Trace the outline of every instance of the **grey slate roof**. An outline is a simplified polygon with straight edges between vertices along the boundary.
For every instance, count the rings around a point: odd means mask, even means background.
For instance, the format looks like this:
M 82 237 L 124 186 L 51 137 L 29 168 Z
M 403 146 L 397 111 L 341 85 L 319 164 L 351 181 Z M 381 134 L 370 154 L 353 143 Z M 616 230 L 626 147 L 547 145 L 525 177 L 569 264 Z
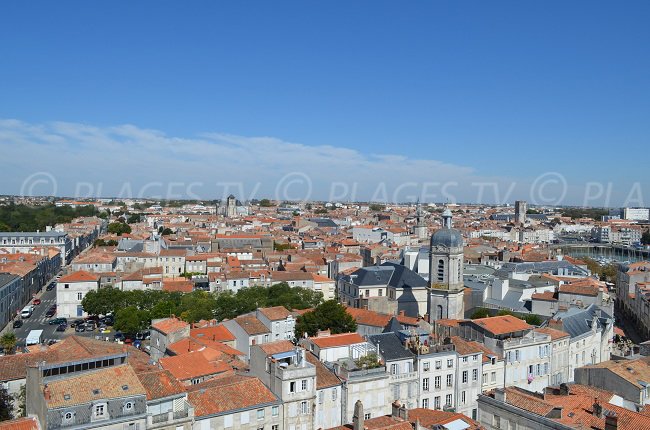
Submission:
M 0 289 L 9 284 L 19 277 L 16 275 L 11 274 L 7 273 L 0 273 Z
M 415 272 L 406 267 L 395 262 L 386 262 L 379 266 L 372 266 L 360 268 L 350 275 L 346 277 L 349 281 L 361 287 L 365 286 L 388 285 L 397 288 L 423 288 L 427 286 L 427 281 Z
M 368 336 L 368 340 L 378 347 L 380 355 L 386 361 L 393 361 L 397 360 L 410 359 L 414 357 L 414 354 L 409 350 L 404 347 L 398 336 L 394 332 L 386 333 Z
M 461 234 L 458 230 L 451 228 L 443 228 L 438 230 L 432 235 L 430 243 L 432 247 L 440 245 L 444 246 L 448 248 L 457 247 L 463 247 L 463 239 Z
M 575 308 L 575 307 L 570 308 L 566 311 L 557 313 L 553 318 L 555 320 L 561 320 L 563 324 L 563 331 L 567 332 L 573 338 L 579 337 L 591 331 L 591 325 L 594 318 L 597 320 L 597 328 L 604 328 L 606 324 L 611 323 L 611 316 L 597 306 L 593 304 L 584 309 Z
M 330 227 L 335 228 L 339 226 L 332 220 L 328 218 L 310 218 L 309 221 L 315 223 L 320 227 Z

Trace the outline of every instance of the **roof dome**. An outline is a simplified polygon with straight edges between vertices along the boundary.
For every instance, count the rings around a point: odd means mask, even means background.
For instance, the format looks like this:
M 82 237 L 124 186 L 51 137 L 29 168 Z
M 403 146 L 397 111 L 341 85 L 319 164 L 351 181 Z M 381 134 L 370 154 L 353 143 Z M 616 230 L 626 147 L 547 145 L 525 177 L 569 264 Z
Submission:
M 444 246 L 448 248 L 459 247 L 463 247 L 463 239 L 461 234 L 458 230 L 451 228 L 442 228 L 434 233 L 431 238 L 431 247 L 438 246 Z

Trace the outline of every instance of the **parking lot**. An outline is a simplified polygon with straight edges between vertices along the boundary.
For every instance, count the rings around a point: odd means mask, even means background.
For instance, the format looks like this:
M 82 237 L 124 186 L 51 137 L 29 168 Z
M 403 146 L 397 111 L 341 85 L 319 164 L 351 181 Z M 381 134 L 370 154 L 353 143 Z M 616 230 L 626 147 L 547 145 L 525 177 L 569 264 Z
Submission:
M 56 288 L 47 292 L 45 287 L 36 297 L 41 299 L 41 304 L 35 305 L 31 317 L 23 319 L 18 315 L 13 319 L 23 321 L 22 327 L 17 328 L 13 328 L 13 321 L 2 331 L 5 332 L 14 332 L 17 338 L 17 347 L 24 347 L 27 336 L 31 330 L 43 330 L 43 335 L 44 343 L 61 340 L 73 334 L 80 336 L 112 341 L 114 332 L 110 326 L 110 333 L 101 334 L 98 330 L 82 332 L 75 332 L 75 329 L 70 327 L 69 325 L 78 318 L 68 318 L 68 325 L 67 329 L 63 332 L 56 331 L 58 325 L 49 325 L 48 321 L 59 316 L 56 314 L 50 318 L 45 315 L 49 308 L 56 304 Z

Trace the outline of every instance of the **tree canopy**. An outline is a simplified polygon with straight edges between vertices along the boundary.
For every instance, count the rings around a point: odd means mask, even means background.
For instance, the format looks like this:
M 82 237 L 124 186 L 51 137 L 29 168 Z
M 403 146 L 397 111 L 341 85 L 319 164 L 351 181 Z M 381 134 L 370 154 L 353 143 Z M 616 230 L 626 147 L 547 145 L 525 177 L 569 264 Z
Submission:
M 646 245 L 650 245 L 650 230 L 643 232 L 643 234 L 641 240 L 642 244 Z
M 77 207 L 64 206 L 58 207 L 53 204 L 42 205 L 38 206 L 32 206 L 10 203 L 12 204 L 0 206 L 0 231 L 30 231 L 45 230 L 46 226 L 53 226 L 57 224 L 70 222 L 74 218 L 85 216 L 94 216 L 99 214 L 98 210 L 92 205 Z
M 357 328 L 357 324 L 353 317 L 347 313 L 345 307 L 335 300 L 328 300 L 317 306 L 311 311 L 309 311 L 298 317 L 295 329 L 295 338 L 302 338 L 306 332 L 310 336 L 314 336 L 320 330 L 330 329 L 331 333 L 334 334 L 350 332 L 354 332 Z
M 108 232 L 113 234 L 117 234 L 119 236 L 125 233 L 131 233 L 131 228 L 128 224 L 121 222 L 113 222 L 108 225 Z
M 175 315 L 187 322 L 194 322 L 204 319 L 219 319 L 233 318 L 261 307 L 282 306 L 288 309 L 303 309 L 316 306 L 322 302 L 322 293 L 299 287 L 291 287 L 285 283 L 279 283 L 268 288 L 258 286 L 240 289 L 236 294 L 231 292 L 211 293 L 199 290 L 188 293 L 148 290 L 124 291 L 110 287 L 88 292 L 82 301 L 83 310 L 92 315 L 105 315 L 111 313 L 115 316 L 115 328 L 127 332 L 136 331 L 149 326 L 151 320 Z

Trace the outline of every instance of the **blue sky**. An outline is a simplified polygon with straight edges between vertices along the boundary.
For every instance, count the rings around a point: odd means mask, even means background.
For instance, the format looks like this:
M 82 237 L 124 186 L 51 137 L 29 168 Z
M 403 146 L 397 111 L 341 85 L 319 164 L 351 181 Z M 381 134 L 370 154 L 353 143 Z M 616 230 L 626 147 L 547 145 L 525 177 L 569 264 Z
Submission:
M 154 130 L 172 141 L 202 141 L 207 134 L 247 139 L 267 138 L 322 154 L 331 147 L 367 159 L 401 156 L 364 173 L 365 164 L 345 165 L 360 177 L 342 175 L 343 182 L 363 182 L 373 189 L 370 175 L 394 188 L 405 181 L 458 181 L 455 200 L 477 200 L 476 191 L 468 192 L 471 183 L 495 181 L 503 194 L 509 183 L 518 183 L 511 198 L 529 198 L 530 186 L 545 172 L 559 172 L 569 185 L 566 197 L 555 203 L 584 204 L 587 182 L 613 183 L 612 193 L 586 201 L 595 204 L 650 203 L 650 184 L 645 166 L 650 140 L 650 1 L 609 2 L 573 1 L 526 2 L 514 1 L 384 2 L 380 1 L 266 2 L 111 2 L 105 3 L 67 2 L 5 2 L 0 8 L 0 119 L 20 121 L 0 130 L 0 149 L 15 160 L 1 175 L 0 193 L 16 193 L 30 174 L 43 171 L 56 176 L 59 194 L 74 193 L 79 181 L 103 182 L 109 195 L 122 187 L 115 177 L 130 181 L 139 189 L 149 181 L 185 181 L 199 169 L 206 173 L 195 179 L 209 183 L 233 179 L 252 189 L 262 176 L 265 186 L 294 171 L 313 174 L 314 198 L 326 198 L 339 169 L 331 157 L 252 165 L 248 159 L 221 157 L 193 161 L 185 151 L 160 152 L 153 161 L 176 171 L 145 170 L 116 158 L 108 169 L 94 166 L 106 160 L 106 147 L 83 144 L 69 129 L 90 126 L 110 135 L 113 128 L 129 125 L 131 130 Z M 26 130 L 36 127 L 63 139 L 51 139 L 46 152 L 54 151 L 62 163 L 74 151 L 82 163 L 72 176 L 33 161 L 34 151 L 27 149 L 39 139 Z M 127 155 L 133 145 L 146 146 L 135 133 L 112 141 Z M 439 172 L 410 172 L 421 160 L 429 168 L 445 165 Z M 627 199 L 637 182 L 647 202 Z M 277 170 L 275 176 L 261 175 L 260 168 Z M 225 162 L 237 165 L 232 171 L 218 167 Z M 372 198 L 374 192 L 365 191 L 356 198 Z M 28 169 L 19 161 L 33 160 Z M 62 135 L 59 123 L 68 124 Z M 393 168 L 402 161 L 404 171 Z

